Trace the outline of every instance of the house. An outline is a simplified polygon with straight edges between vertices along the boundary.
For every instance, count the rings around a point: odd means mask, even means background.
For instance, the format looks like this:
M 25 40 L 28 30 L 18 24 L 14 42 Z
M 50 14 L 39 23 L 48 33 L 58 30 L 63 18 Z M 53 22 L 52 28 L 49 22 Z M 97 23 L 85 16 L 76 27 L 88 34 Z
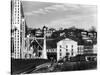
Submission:
M 57 42 L 57 61 L 61 59 L 66 56 L 71 57 L 73 57 L 77 55 L 77 42 L 71 39 L 67 38 L 64 39 Z
M 37 29 L 35 33 L 35 36 L 39 36 L 42 35 L 42 30 L 41 29 Z
M 47 55 L 48 59 L 51 60 L 57 60 L 57 48 L 56 41 L 53 39 L 47 39 L 46 42 Z
M 78 55 L 82 55 L 84 51 L 84 45 L 78 45 L 77 51 Z
M 93 53 L 96 54 L 97 54 L 97 44 L 94 44 L 93 47 Z
M 60 37 L 61 36 L 65 35 L 65 32 L 60 33 Z
M 81 34 L 84 38 L 85 35 L 86 37 L 88 32 L 86 31 L 82 31 Z
M 47 30 L 46 33 L 46 37 L 51 37 L 51 36 L 53 32 L 49 30 Z
M 84 45 L 84 54 L 89 54 L 93 53 L 93 45 Z
M 93 34 L 94 33 L 88 32 L 88 36 L 90 37 L 94 37 Z

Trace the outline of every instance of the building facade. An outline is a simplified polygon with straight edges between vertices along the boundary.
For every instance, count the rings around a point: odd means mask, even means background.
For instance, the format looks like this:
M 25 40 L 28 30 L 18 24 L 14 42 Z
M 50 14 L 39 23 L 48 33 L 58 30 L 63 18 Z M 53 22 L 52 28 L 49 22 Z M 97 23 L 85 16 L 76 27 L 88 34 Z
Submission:
M 78 45 L 78 49 L 77 52 L 80 56 L 81 55 L 84 53 L 84 45 Z
M 97 54 L 97 44 L 94 44 L 93 47 L 93 53 L 96 54 Z
M 71 57 L 73 57 L 77 55 L 77 42 L 73 40 L 67 38 L 65 39 L 64 39 L 58 42 L 57 45 L 57 60 L 59 60 L 66 56 Z
M 14 35 L 14 47 L 13 58 L 18 59 L 23 58 L 23 50 L 26 50 L 24 49 L 25 47 L 25 40 L 24 42 L 25 34 L 25 21 L 23 11 L 22 4 L 20 0 L 12 0 L 11 2 L 11 6 L 12 10 L 10 11 L 12 12 L 11 15 L 12 13 L 11 18 L 11 25 L 13 30 L 14 28 L 14 33 L 13 31 Z

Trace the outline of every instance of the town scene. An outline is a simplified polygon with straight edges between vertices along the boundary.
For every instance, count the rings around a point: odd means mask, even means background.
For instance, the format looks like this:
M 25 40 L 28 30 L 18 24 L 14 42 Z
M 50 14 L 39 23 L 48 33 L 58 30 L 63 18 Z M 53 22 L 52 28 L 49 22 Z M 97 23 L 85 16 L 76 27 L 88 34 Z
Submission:
M 96 14 L 97 14 L 96 10 L 96 6 L 90 5 L 67 4 L 59 3 L 36 2 L 32 1 L 16 0 L 15 0 L 11 0 L 11 73 L 12 75 L 19 74 L 28 74 L 41 73 L 60 72 L 87 70 L 96 70 L 97 68 L 97 33 Z

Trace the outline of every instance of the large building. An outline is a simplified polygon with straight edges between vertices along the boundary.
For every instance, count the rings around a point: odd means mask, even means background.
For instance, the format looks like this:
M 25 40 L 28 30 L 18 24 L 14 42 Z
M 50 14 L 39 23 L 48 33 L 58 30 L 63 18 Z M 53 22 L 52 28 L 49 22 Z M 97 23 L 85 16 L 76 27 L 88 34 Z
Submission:
M 25 47 L 25 21 L 23 11 L 22 4 L 20 0 L 12 0 L 11 3 L 11 26 L 12 28 L 11 29 L 15 30 L 13 31 L 14 35 L 14 49 L 12 55 L 13 53 L 13 58 L 18 59 L 24 58 L 23 57 L 23 50 L 26 50 L 24 49 Z
M 77 42 L 68 38 L 67 38 L 65 39 L 64 39 L 58 42 L 57 45 L 57 60 L 59 60 L 66 56 L 71 57 L 73 57 L 77 55 L 77 49 L 78 45 L 77 47 Z

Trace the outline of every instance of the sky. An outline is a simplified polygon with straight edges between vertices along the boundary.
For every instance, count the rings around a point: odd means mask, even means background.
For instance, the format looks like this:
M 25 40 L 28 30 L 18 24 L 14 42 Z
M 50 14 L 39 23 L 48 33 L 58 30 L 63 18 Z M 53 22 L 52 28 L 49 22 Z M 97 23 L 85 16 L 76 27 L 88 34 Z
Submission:
M 97 27 L 97 7 L 93 5 L 86 5 L 74 4 L 70 4 L 64 3 L 66 4 L 58 3 L 52 3 L 44 2 L 28 1 L 22 1 L 23 8 L 26 21 L 26 22 L 28 26 L 28 27 L 33 28 L 40 28 L 44 26 L 44 25 L 50 28 L 52 28 L 50 27 L 58 29 L 62 27 L 63 28 L 68 28 L 74 26 L 74 27 L 83 29 L 87 30 L 91 28 L 93 25 L 96 29 Z

